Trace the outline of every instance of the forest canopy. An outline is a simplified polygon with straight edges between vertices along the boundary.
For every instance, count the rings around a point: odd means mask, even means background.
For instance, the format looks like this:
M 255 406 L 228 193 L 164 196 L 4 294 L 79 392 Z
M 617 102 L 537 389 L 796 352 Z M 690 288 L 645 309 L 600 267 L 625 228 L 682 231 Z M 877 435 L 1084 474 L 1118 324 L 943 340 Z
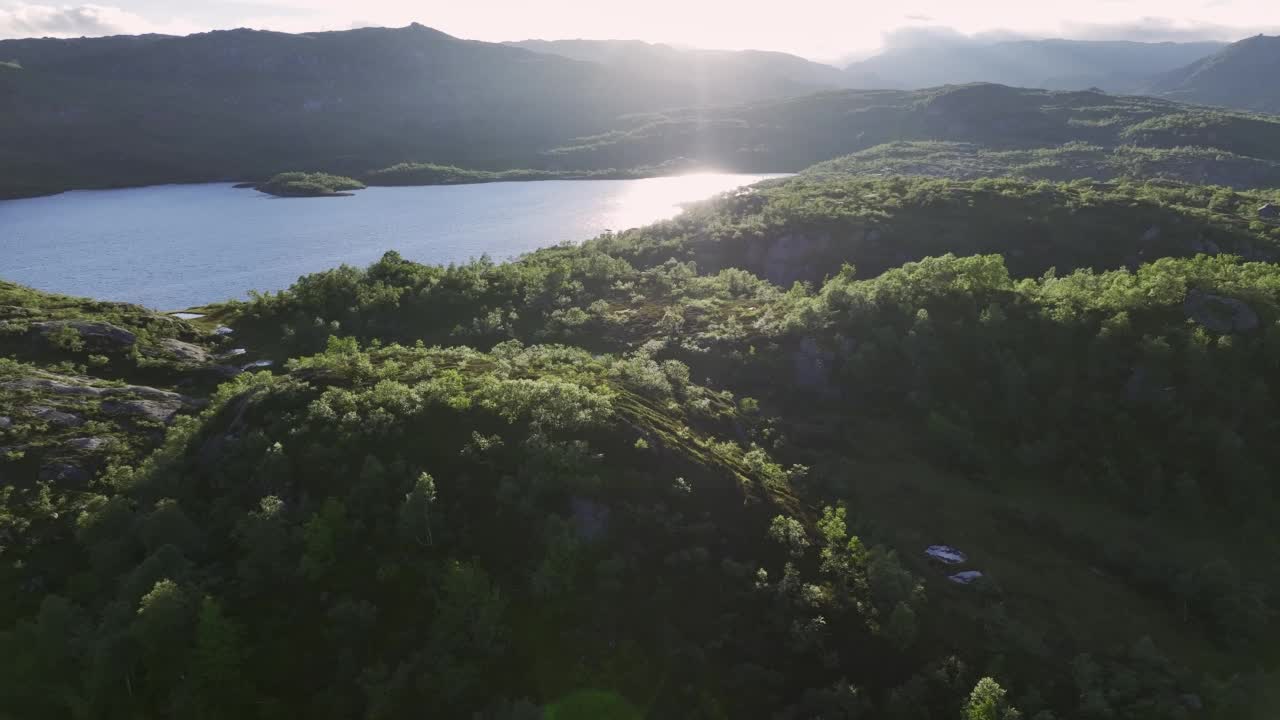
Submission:
M 26 717 L 400 717 L 419 708 L 491 718 L 588 717 L 1263 718 L 1275 705 L 1275 538 L 1277 390 L 1272 379 L 1280 361 L 1280 227 L 1256 212 L 1274 193 L 1166 183 L 866 178 L 829 167 L 701 202 L 670 222 L 533 253 L 514 262 L 427 266 L 390 253 L 367 268 L 344 267 L 304 277 L 287 290 L 217 307 L 195 325 L 127 307 L 3 286 L 1 470 L 16 479 L 0 496 L 6 600 L 0 607 L 0 705 Z M 274 369 L 226 372 L 219 322 Z M 181 391 L 170 412 L 146 422 L 141 411 Z M 949 566 L 926 551 L 941 543 L 961 560 Z

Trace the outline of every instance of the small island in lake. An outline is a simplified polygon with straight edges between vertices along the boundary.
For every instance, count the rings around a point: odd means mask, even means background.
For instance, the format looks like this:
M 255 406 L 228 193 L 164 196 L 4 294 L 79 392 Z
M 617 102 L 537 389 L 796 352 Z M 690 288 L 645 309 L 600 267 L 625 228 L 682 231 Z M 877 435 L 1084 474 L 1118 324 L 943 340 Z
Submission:
M 349 191 L 366 189 L 366 184 L 352 178 L 322 173 L 289 172 L 276 175 L 264 183 L 257 185 L 256 190 L 281 197 L 343 197 L 353 195 Z

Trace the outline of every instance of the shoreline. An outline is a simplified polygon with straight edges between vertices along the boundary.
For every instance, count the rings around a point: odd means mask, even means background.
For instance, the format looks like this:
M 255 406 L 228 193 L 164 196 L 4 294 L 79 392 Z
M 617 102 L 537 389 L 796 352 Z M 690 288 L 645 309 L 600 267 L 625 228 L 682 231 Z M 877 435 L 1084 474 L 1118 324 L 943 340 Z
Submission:
M 433 182 L 387 182 L 367 177 L 361 180 L 370 188 L 423 187 L 437 187 L 526 182 L 569 181 L 636 180 L 704 174 L 792 174 L 792 170 L 746 170 L 704 167 L 696 167 L 673 172 L 658 170 L 653 172 L 635 171 L 602 172 L 584 171 L 546 171 L 550 176 L 526 176 L 516 175 L 525 171 L 495 171 L 495 176 L 504 173 L 514 173 L 509 177 L 481 177 L 455 181 L 446 180 Z M 218 185 L 229 184 L 235 189 L 255 189 L 266 181 L 249 181 L 232 179 L 200 180 L 164 182 L 135 185 L 114 185 L 71 187 L 54 190 L 7 194 L 0 190 L 0 203 L 16 200 L 25 200 L 52 197 L 73 192 L 119 191 L 178 186 Z M 528 171 L 537 174 L 543 171 Z

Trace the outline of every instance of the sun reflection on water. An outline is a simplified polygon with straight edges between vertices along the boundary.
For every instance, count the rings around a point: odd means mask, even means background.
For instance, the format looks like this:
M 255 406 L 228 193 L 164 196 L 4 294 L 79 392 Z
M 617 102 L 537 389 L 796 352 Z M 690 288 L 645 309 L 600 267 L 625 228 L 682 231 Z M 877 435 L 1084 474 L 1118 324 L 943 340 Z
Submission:
M 636 227 L 676 216 L 682 209 L 683 204 L 709 198 L 717 194 L 780 175 L 747 176 L 740 174 L 716 173 L 700 173 L 684 175 L 652 178 L 630 183 L 626 192 L 619 195 L 606 215 L 609 229 L 616 231 Z

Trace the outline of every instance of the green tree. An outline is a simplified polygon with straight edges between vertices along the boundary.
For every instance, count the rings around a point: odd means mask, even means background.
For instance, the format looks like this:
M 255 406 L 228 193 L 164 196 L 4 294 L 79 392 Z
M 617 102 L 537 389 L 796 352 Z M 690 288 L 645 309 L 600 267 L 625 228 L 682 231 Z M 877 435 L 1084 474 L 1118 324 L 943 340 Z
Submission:
M 140 600 L 130 633 L 141 649 L 146 681 L 137 688 L 137 695 L 152 703 L 159 703 L 168 697 L 179 681 L 191 641 L 193 610 L 190 595 L 173 580 L 165 579 L 155 583 L 154 587 Z
M 245 664 L 247 656 L 242 629 L 226 616 L 221 606 L 214 598 L 207 596 L 202 601 L 195 628 L 195 645 L 190 655 L 183 686 L 178 693 L 177 704 L 181 716 L 201 720 L 234 720 L 248 715 L 254 693 L 246 674 Z
M 883 630 L 885 636 L 900 650 L 905 650 L 913 644 L 918 634 L 918 623 L 915 611 L 905 602 L 899 602 L 894 608 Z
M 1008 702 L 1005 691 L 993 678 L 985 677 L 980 679 L 973 689 L 964 707 L 963 720 L 1021 720 L 1022 714 Z
M 794 558 L 799 558 L 803 556 L 810 543 L 803 525 L 798 520 L 778 514 L 772 521 L 769 530 L 770 538 L 787 549 L 790 556 Z
M 329 574 L 337 563 L 339 553 L 350 533 L 350 529 L 344 504 L 335 498 L 327 498 L 319 513 L 313 515 L 303 527 L 304 550 L 299 568 L 303 576 L 312 581 L 318 580 Z
M 418 477 L 411 492 L 406 495 L 399 511 L 399 526 L 402 538 L 411 540 L 423 546 L 430 547 L 434 546 L 434 539 L 431 522 L 431 509 L 437 498 L 436 483 L 429 473 L 423 472 Z

